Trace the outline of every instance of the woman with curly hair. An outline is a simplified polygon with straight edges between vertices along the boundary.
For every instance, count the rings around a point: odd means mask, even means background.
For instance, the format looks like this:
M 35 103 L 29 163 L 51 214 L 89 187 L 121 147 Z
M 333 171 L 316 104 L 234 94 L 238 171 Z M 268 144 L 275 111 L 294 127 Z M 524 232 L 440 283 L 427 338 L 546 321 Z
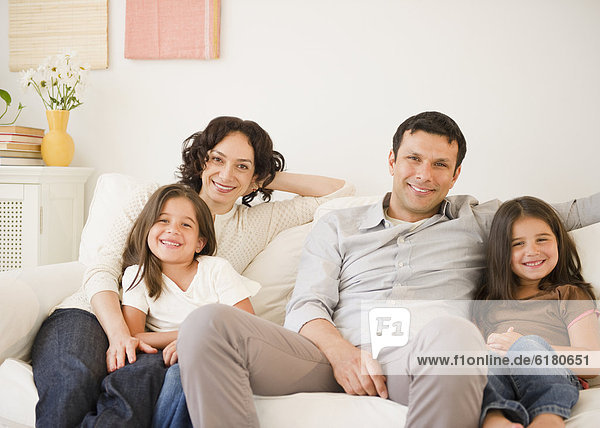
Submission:
M 124 267 L 122 258 L 128 233 L 147 200 L 158 186 L 153 184 L 137 192 L 113 227 L 98 255 L 97 262 L 86 270 L 81 290 L 63 302 L 43 324 L 36 338 L 32 352 L 34 378 L 40 399 L 36 408 L 36 425 L 41 426 L 74 426 L 82 423 L 86 426 L 146 426 L 150 424 L 154 404 L 162 386 L 164 367 L 161 357 L 154 348 L 131 336 L 121 313 L 119 297 L 121 291 L 119 281 Z M 219 117 L 212 120 L 203 131 L 197 132 L 183 142 L 183 162 L 178 171 L 181 182 L 193 188 L 207 205 L 213 217 L 217 240 L 217 255 L 227 259 L 240 274 L 278 233 L 285 229 L 311 221 L 318 205 L 332 198 L 351 195 L 354 188 L 340 179 L 284 172 L 285 158 L 273 148 L 271 138 L 257 123 L 233 117 Z M 269 202 L 274 190 L 296 193 L 297 197 L 283 201 Z M 265 202 L 250 207 L 250 202 L 260 194 Z M 242 204 L 235 203 L 241 196 Z

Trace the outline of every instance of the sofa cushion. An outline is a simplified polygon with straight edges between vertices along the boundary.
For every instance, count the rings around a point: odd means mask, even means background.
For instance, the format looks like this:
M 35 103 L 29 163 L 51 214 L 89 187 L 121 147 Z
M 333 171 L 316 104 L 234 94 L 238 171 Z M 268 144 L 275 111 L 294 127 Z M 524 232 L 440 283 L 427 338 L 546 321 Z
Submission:
M 259 316 L 283 326 L 285 315 L 285 307 L 292 293 L 296 278 L 298 265 L 304 241 L 311 227 L 310 223 L 285 230 L 278 234 L 264 250 L 255 257 L 242 274 L 247 277 L 260 283 L 262 287 L 257 294 L 250 298 L 255 312 Z
M 354 427 L 402 427 L 405 423 L 408 407 L 378 397 L 356 396 L 340 393 L 298 393 L 292 395 L 269 397 L 255 396 L 254 400 L 261 428 L 276 428 L 285 427 L 289 428 L 312 427 L 343 428 Z
M 581 228 L 573 231 L 569 233 L 575 241 L 582 265 L 583 278 L 593 286 L 597 299 L 600 299 L 600 263 L 598 263 L 598 259 L 600 240 L 600 223 Z
M 342 428 L 356 426 L 403 426 L 407 411 L 406 407 L 378 397 L 353 396 L 341 393 L 300 393 L 285 396 L 269 397 L 254 396 L 258 417 L 263 428 L 278 428 L 283 426 L 291 428 L 315 427 Z M 35 407 L 38 397 L 33 380 L 30 366 L 19 361 L 8 359 L 0 367 L 0 425 L 12 428 L 34 427 Z M 600 415 L 600 389 L 592 389 L 580 392 L 579 400 L 572 410 L 572 415 L 566 422 L 566 428 L 590 428 L 595 426 Z
M 124 174 L 109 173 L 102 175 L 98 178 L 92 200 L 89 208 L 87 220 L 82 232 L 79 253 L 79 261 L 88 266 L 94 262 L 104 240 L 116 219 L 123 211 L 135 193 L 149 186 L 157 187 L 156 183 L 140 180 Z
M 33 379 L 32 369 L 30 365 L 15 359 L 6 359 L 0 366 L 0 417 L 5 418 L 11 422 L 21 424 L 25 426 L 34 426 L 35 420 L 35 406 L 38 400 L 38 394 Z M 4 426 L 1 419 L 0 420 L 0 426 Z
M 50 310 L 80 287 L 84 266 L 78 262 L 68 262 L 0 273 L 0 324 L 0 363 L 6 358 L 12 357 L 27 361 L 30 357 L 31 346 L 39 328 L 48 315 Z
M 336 210 L 360 206 L 373 204 L 383 199 L 383 195 L 376 195 L 374 196 L 352 196 L 339 198 L 331 200 L 319 206 L 316 211 L 314 217 L 315 222 L 328 213 Z

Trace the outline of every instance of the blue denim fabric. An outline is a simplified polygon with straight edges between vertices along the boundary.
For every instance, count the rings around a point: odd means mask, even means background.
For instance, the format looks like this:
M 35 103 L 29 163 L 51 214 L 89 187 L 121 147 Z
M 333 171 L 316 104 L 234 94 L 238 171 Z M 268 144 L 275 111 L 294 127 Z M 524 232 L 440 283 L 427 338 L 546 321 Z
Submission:
M 40 398 L 36 407 L 36 427 L 72 427 L 81 425 L 88 426 L 106 426 L 133 427 L 150 426 L 153 407 L 161 388 L 165 370 L 161 354 L 138 354 L 138 361 L 107 375 L 106 363 L 107 338 L 95 315 L 79 309 L 62 309 L 54 312 L 43 324 L 35 339 L 32 351 L 32 362 L 34 379 Z
M 105 377 L 101 386 L 101 393 L 94 411 L 90 412 L 85 416 L 81 425 L 83 427 L 149 427 L 151 424 L 153 408 L 161 389 L 166 370 L 161 352 L 154 354 L 138 353 L 136 362 L 119 369 Z
M 174 428 L 192 428 L 192 423 L 188 411 L 184 394 L 181 382 L 179 364 L 175 364 L 168 369 L 164 379 L 163 386 L 155 407 L 154 416 L 152 426 L 155 428 L 163 428 L 167 427 Z
M 107 374 L 105 353 L 108 347 L 107 337 L 93 314 L 79 309 L 62 309 L 54 312 L 42 325 L 35 339 L 32 350 L 32 361 L 34 381 L 38 390 L 39 400 L 36 406 L 36 426 L 41 427 L 72 427 L 78 425 L 87 413 L 94 409 L 100 393 L 100 384 Z
M 494 373 L 495 369 L 491 368 L 488 374 L 488 381 L 484 393 L 480 423 L 482 424 L 487 412 L 494 409 L 501 410 L 507 418 L 513 422 L 528 426 L 537 415 L 544 413 L 550 413 L 558 415 L 566 419 L 570 416 L 571 410 L 579 398 L 580 383 L 577 378 L 568 368 L 537 368 L 535 374 L 523 374 L 523 368 L 519 374 L 518 369 L 508 374 L 502 374 Z M 519 338 L 510 348 L 507 354 L 511 358 L 522 352 L 542 352 L 553 351 L 553 349 L 542 337 L 530 335 Z

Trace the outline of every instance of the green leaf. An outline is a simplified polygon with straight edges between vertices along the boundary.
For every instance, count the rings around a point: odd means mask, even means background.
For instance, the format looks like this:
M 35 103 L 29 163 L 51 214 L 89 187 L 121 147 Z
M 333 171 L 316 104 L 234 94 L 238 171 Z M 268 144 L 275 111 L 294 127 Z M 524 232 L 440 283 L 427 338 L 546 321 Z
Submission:
M 8 107 L 9 106 L 10 106 L 12 100 L 10 94 L 6 91 L 2 89 L 0 89 L 0 99 L 1 97 L 3 101 L 4 100 Z

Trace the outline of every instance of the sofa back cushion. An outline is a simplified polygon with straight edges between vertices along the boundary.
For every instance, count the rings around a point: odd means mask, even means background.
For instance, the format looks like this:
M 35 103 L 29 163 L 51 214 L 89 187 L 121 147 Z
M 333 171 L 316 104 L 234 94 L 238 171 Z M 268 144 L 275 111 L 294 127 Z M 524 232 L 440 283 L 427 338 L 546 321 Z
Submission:
M 579 255 L 581 259 L 583 276 L 586 281 L 592 284 L 597 299 L 600 300 L 600 265 L 598 255 L 600 252 L 600 223 L 599 223 L 569 232 L 576 244 Z
M 285 307 L 291 295 L 295 282 L 300 256 L 305 239 L 311 228 L 311 223 L 285 230 L 278 234 L 264 250 L 256 256 L 254 260 L 249 264 L 242 274 L 247 277 L 260 283 L 262 287 L 256 295 L 250 298 L 256 314 L 263 318 L 282 325 L 285 317 Z
M 143 188 L 155 183 L 147 182 L 124 174 L 114 173 L 101 174 L 98 178 L 85 225 L 82 231 L 79 253 L 79 261 L 88 266 L 93 264 L 105 238 L 108 234 L 116 218 L 122 213 L 134 194 Z

